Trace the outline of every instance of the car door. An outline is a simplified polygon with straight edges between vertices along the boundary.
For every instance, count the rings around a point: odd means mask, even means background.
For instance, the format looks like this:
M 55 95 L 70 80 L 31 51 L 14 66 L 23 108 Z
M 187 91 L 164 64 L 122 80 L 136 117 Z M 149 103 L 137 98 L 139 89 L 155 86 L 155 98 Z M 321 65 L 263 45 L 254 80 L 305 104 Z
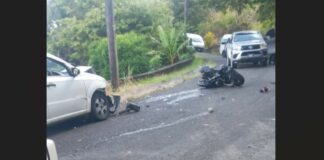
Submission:
M 62 119 L 76 115 L 86 110 L 86 93 L 84 85 L 82 81 L 76 79 L 68 73 L 68 69 L 64 64 L 54 60 L 50 58 L 47 58 L 47 117 L 47 121 L 54 121 Z

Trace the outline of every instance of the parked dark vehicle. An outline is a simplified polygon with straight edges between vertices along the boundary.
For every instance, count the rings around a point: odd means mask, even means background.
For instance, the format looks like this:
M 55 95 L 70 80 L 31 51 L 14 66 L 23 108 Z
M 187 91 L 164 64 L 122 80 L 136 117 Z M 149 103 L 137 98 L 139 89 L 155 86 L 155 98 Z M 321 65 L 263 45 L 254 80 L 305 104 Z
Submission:
M 200 73 L 202 73 L 202 78 L 198 81 L 198 85 L 202 87 L 207 87 L 205 88 L 214 87 L 220 87 L 225 85 L 240 86 L 244 84 L 244 77 L 239 73 L 231 67 L 226 65 L 221 65 L 219 69 L 210 68 L 209 66 L 205 66 L 200 69 Z

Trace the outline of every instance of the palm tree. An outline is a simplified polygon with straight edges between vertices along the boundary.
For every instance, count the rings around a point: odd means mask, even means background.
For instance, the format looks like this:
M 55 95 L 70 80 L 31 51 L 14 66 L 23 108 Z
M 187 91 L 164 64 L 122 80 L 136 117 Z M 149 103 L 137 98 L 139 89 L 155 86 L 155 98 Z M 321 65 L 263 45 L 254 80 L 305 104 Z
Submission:
M 163 28 L 162 26 L 158 26 L 157 31 L 158 29 L 158 36 L 159 40 L 157 40 L 153 38 L 159 45 L 160 49 L 156 52 L 159 52 L 163 54 L 166 54 L 169 62 L 170 64 L 174 64 L 179 58 L 180 51 L 185 47 L 188 42 L 188 40 L 184 40 L 183 38 L 184 34 L 184 29 L 181 29 L 177 30 L 173 27 L 167 27 Z

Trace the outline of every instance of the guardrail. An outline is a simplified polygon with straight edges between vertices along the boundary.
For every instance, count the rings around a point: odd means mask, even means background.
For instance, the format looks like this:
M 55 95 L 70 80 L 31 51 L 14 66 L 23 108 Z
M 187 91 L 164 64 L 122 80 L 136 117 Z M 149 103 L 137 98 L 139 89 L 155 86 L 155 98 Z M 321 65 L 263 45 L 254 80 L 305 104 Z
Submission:
M 136 80 L 149 77 L 166 73 L 168 73 L 177 69 L 179 69 L 189 64 L 193 61 L 194 57 L 191 58 L 186 60 L 184 60 L 180 61 L 171 65 L 166 66 L 156 70 L 143 73 L 135 75 L 132 76 L 132 79 L 135 80 Z M 122 84 L 125 80 L 125 78 L 120 78 L 120 83 Z

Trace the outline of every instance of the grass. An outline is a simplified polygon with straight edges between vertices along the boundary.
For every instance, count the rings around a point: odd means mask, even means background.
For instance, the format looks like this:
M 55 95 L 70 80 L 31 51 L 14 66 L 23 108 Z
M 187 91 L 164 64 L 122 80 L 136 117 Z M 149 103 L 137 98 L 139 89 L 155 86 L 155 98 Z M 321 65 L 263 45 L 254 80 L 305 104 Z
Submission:
M 156 76 L 147 78 L 140 80 L 137 81 L 138 84 L 148 85 L 156 83 L 167 82 L 165 81 L 171 80 L 178 77 L 183 76 L 186 74 L 188 74 L 199 67 L 199 66 L 204 65 L 212 65 L 213 63 L 209 61 L 207 61 L 201 58 L 195 58 L 191 64 L 187 66 L 180 69 L 181 70 L 174 71 L 169 73 Z M 180 77 L 183 78 L 185 77 Z
M 188 65 L 178 70 L 170 72 L 170 73 L 159 75 L 135 81 L 129 80 L 121 86 L 120 86 L 118 90 L 112 93 L 122 96 L 121 97 L 121 102 L 126 102 L 129 100 L 133 100 L 152 93 L 161 90 L 172 87 L 187 80 L 194 78 L 200 75 L 198 71 L 200 67 L 200 66 L 207 65 L 213 66 L 217 65 L 213 62 L 198 57 L 194 57 L 196 58 Z M 108 91 L 110 90 L 111 91 L 110 87 L 108 85 Z

